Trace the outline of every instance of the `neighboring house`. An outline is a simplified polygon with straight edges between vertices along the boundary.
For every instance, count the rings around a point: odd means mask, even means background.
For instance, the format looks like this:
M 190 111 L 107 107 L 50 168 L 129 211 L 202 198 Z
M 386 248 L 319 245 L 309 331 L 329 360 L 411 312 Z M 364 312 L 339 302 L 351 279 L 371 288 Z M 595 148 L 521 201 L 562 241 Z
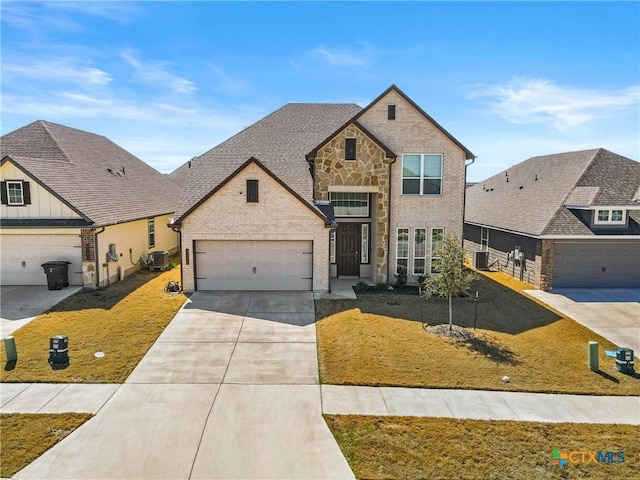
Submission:
M 181 234 L 183 288 L 188 291 L 219 289 L 293 289 L 328 291 L 331 277 L 351 277 L 370 282 L 395 282 L 396 272 L 407 271 L 410 282 L 431 271 L 432 247 L 446 234 L 462 235 L 467 160 L 473 160 L 475 156 L 395 86 L 391 86 L 364 109 L 354 104 L 288 104 L 176 170 L 170 177 L 182 185 L 182 195 L 173 225 Z
M 177 186 L 163 175 L 105 137 L 44 121 L 37 121 L 3 136 L 0 141 L 2 203 L 0 219 L 1 285 L 47 285 L 47 279 L 41 264 L 48 261 L 69 261 L 69 284 L 95 288 L 115 281 L 140 267 L 140 257 L 154 251 L 176 251 L 179 236 L 167 226 L 174 212 Z
M 464 246 L 471 256 L 477 251 L 488 251 L 488 263 L 495 266 L 544 290 L 563 287 L 607 287 L 640 288 L 640 163 L 603 149 L 593 149 L 531 158 L 469 188 L 467 192 L 464 238 Z

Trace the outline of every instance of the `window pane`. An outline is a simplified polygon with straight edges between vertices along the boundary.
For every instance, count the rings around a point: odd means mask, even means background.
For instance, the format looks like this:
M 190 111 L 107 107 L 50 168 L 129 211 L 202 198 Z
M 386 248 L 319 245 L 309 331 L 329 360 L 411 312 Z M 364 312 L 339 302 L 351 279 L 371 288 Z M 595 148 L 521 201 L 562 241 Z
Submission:
M 433 257 L 431 260 L 431 273 L 434 274 L 439 273 L 439 270 L 437 266 L 438 258 L 440 257 Z
M 420 194 L 420 180 L 418 179 L 407 179 L 403 180 L 403 194 Z
M 426 229 L 415 229 L 414 238 L 414 257 L 426 257 Z
M 330 263 L 335 263 L 336 261 L 336 231 L 332 229 L 330 236 Z
M 361 228 L 361 263 L 368 263 L 369 259 L 368 260 L 369 240 L 369 225 L 363 224 Z
M 440 245 L 443 239 L 444 231 L 444 229 L 440 228 L 436 228 L 432 229 L 432 251 Z
M 369 216 L 369 193 L 354 193 L 330 192 L 330 201 L 334 208 L 334 214 L 337 216 L 352 216 L 365 217 Z
M 346 138 L 345 141 L 345 160 L 356 160 L 356 139 L 354 138 Z
M 409 229 L 398 229 L 397 252 L 397 258 L 408 258 L 408 247 Z
M 7 182 L 8 204 L 23 204 L 22 186 L 22 182 Z
M 435 177 L 440 178 L 442 174 L 442 157 L 439 155 L 424 155 L 424 169 L 423 173 L 424 177 Z
M 609 219 L 609 211 L 607 210 L 599 210 L 598 213 L 598 221 L 608 221 Z
M 408 259 L 404 258 L 406 259 L 398 259 L 397 262 L 397 269 L 396 273 L 404 272 L 405 274 L 407 271 Z
M 441 194 L 441 179 L 424 179 L 423 182 L 423 194 Z
M 611 221 L 618 221 L 618 222 L 623 220 L 623 211 L 621 210 L 613 210 L 611 216 Z
M 417 258 L 415 259 L 414 260 L 414 274 L 418 275 L 426 273 L 425 272 L 425 266 L 426 260 L 423 258 Z
M 403 177 L 420 177 L 420 163 L 421 155 L 403 155 Z

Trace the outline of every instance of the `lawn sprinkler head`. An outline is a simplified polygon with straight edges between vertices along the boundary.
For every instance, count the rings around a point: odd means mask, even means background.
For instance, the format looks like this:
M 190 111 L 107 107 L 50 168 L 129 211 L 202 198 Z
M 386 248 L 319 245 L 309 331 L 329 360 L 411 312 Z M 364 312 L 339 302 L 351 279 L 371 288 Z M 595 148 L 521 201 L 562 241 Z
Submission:
M 504 383 L 508 383 L 510 382 L 510 378 L 507 376 L 503 376 L 502 380 L 503 380 Z

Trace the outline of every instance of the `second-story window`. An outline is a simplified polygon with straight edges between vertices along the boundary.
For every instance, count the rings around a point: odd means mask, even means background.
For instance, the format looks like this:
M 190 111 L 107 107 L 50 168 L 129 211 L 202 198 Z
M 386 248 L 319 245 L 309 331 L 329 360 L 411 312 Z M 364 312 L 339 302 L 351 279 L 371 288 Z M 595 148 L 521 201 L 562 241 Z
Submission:
M 388 105 L 388 120 L 395 120 L 396 118 L 396 106 L 394 105 Z
M 443 156 L 440 154 L 406 154 L 402 156 L 402 195 L 440 195 L 442 192 L 442 170 Z
M 356 160 L 356 139 L 354 138 L 346 138 L 345 141 L 345 160 Z
M 258 180 L 246 180 L 246 191 L 247 203 L 258 203 Z

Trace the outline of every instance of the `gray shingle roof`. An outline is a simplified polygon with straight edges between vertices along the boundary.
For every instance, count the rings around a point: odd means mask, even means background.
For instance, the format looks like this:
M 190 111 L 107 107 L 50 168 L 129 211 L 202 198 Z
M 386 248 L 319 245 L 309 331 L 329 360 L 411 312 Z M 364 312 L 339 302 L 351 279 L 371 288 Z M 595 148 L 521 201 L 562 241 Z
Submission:
M 577 213 L 567 209 L 564 205 L 583 206 L 639 206 L 631 200 L 640 182 L 640 163 L 603 149 L 590 150 L 533 157 L 467 189 L 465 221 L 537 236 L 545 234 L 566 235 L 589 235 L 594 234 Z M 636 220 L 637 212 L 632 212 L 631 217 Z
M 142 218 L 174 212 L 177 186 L 167 177 L 103 136 L 44 121 L 37 121 L 5 135 L 0 140 L 0 159 L 6 156 L 60 197 L 70 206 L 98 226 L 124 222 Z
M 183 185 L 176 216 L 179 220 L 202 199 L 251 157 L 255 157 L 303 199 L 313 205 L 313 186 L 308 164 L 304 155 L 316 146 L 361 110 L 360 106 L 353 104 L 306 104 L 290 103 L 270 114 L 219 145 L 192 160 L 190 169 L 186 163 L 171 174 L 170 178 Z

